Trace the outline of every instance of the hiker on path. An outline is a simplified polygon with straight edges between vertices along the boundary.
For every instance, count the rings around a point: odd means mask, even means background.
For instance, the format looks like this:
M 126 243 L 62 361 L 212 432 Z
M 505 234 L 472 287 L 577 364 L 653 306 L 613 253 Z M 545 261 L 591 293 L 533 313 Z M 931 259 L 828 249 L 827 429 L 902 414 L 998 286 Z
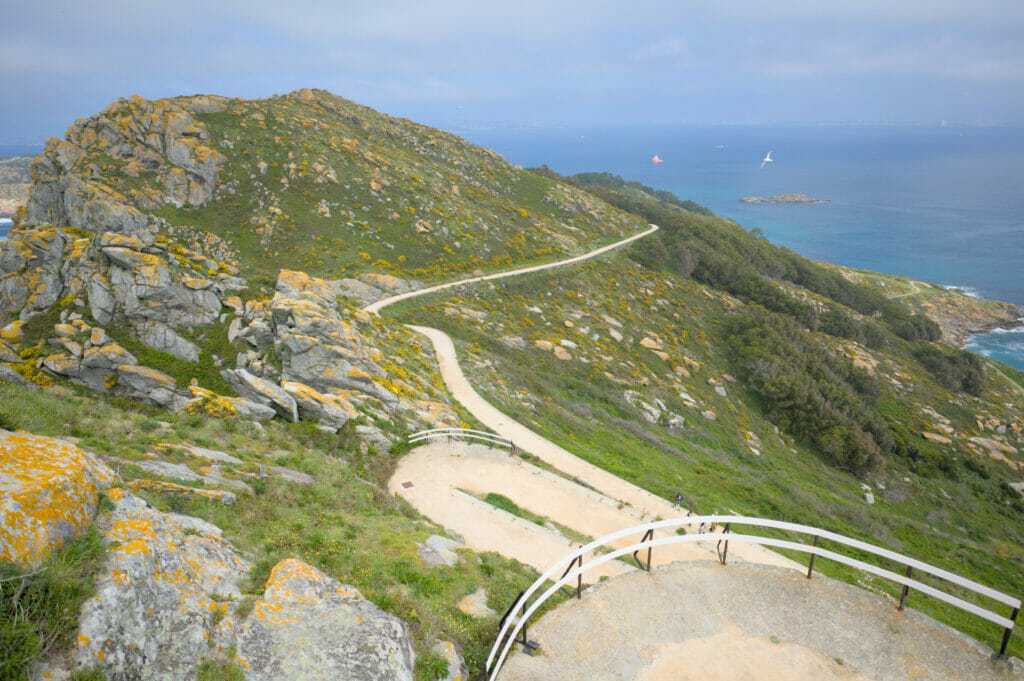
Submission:
M 682 505 L 685 500 L 685 496 L 681 493 L 677 493 L 675 497 L 674 508 L 679 509 Z

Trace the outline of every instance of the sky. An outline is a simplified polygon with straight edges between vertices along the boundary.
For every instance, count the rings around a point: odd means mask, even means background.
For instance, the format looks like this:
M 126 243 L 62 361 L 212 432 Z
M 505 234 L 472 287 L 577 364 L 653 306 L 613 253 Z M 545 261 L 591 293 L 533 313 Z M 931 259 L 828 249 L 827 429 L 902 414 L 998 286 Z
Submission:
M 98 112 L 115 99 L 135 94 L 150 98 L 207 92 L 254 99 L 310 86 L 326 89 L 384 112 L 456 131 L 476 128 L 714 123 L 911 123 L 1024 124 L 1024 3 L 1018 0 L 596 0 L 565 2 L 554 0 L 387 0 L 355 3 L 348 0 L 101 0 L 2 0 L 0 16 L 0 144 L 42 144 L 48 136 L 61 136 L 72 121 Z

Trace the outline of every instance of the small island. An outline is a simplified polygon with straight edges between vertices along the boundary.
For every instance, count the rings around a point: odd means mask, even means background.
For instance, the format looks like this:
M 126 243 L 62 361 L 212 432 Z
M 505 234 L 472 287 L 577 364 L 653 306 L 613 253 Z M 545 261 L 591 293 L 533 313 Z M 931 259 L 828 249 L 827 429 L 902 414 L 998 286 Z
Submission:
M 788 193 L 769 197 L 746 197 L 740 200 L 747 203 L 828 203 L 828 200 L 818 199 L 804 195 Z

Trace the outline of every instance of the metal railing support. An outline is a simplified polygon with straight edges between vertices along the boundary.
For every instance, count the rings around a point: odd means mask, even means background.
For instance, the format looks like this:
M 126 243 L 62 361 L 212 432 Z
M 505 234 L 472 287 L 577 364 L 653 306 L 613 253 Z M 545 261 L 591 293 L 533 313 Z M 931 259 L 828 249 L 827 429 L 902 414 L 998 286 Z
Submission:
M 716 551 L 718 551 L 721 564 L 726 565 L 729 539 L 721 540 L 721 538 L 716 546 Z M 723 533 L 725 535 L 729 534 L 731 529 L 731 523 L 726 522 Z M 724 540 L 724 547 L 721 551 L 719 549 L 722 545 Z
M 999 652 L 1001 658 L 1005 657 L 1005 653 L 1012 634 L 1013 629 L 1019 612 L 1019 607 L 1013 609 L 1010 619 L 1011 621 L 1011 626 L 1006 628 L 1003 635 Z
M 806 575 L 807 579 L 811 579 L 813 570 L 816 554 L 813 550 L 810 555 L 808 570 Z M 819 536 L 815 535 L 813 545 L 816 550 L 819 540 Z
M 904 584 L 902 591 L 900 600 L 898 610 L 902 611 L 905 606 L 909 591 L 909 584 Z M 911 578 L 912 572 L 912 566 L 907 566 L 906 572 L 906 576 L 908 579 Z
M 571 597 L 574 596 L 578 599 L 581 599 L 582 590 L 583 556 L 579 555 L 571 562 L 562 575 L 563 580 L 568 575 L 575 565 L 579 565 L 580 570 L 577 575 L 577 585 L 575 595 L 562 586 L 562 591 Z
M 650 573 L 651 568 L 652 546 L 648 544 L 647 555 L 647 560 L 646 564 L 639 559 L 637 555 L 641 549 L 634 551 L 632 555 L 638 566 L 640 568 Z M 653 528 L 646 531 L 640 542 L 642 544 L 653 539 Z

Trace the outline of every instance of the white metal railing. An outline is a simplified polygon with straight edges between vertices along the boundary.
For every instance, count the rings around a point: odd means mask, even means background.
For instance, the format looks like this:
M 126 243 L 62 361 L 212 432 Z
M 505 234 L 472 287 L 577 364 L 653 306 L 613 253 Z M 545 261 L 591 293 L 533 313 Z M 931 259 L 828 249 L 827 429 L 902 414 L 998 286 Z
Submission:
M 818 528 L 787 522 L 741 516 L 692 516 L 658 521 L 626 529 L 595 540 L 562 558 L 543 574 L 513 602 L 500 623 L 500 631 L 485 664 L 490 681 L 494 681 L 514 643 L 528 644 L 525 624 L 548 599 L 572 581 L 582 584 L 582 576 L 587 570 L 631 553 L 640 567 L 650 570 L 650 552 L 654 547 L 676 543 L 716 540 L 726 546 L 719 554 L 721 562 L 726 562 L 729 542 L 734 541 L 795 550 L 811 554 L 807 575 L 811 578 L 815 556 L 821 556 L 903 585 L 899 608 L 903 608 L 911 588 L 1003 627 L 1004 631 L 999 654 L 1004 656 L 1021 604 L 1021 600 L 963 577 L 890 550 Z M 912 578 L 914 570 L 935 576 L 1013 608 L 1011 616 L 1007 618 Z M 901 574 L 817 546 L 822 538 L 906 565 L 906 574 Z M 733 524 L 770 528 L 814 536 L 813 545 L 776 538 L 755 535 L 733 534 L 730 529 Z M 681 526 L 716 522 L 725 526 L 725 532 L 720 534 L 672 534 L 655 538 L 653 531 Z M 582 557 L 596 548 L 640 532 L 644 533 L 640 542 L 599 555 L 584 566 Z M 529 600 L 542 586 L 557 575 L 561 569 L 565 572 L 534 600 Z M 648 560 L 645 565 L 635 554 L 644 549 L 648 549 Z
M 437 428 L 418 432 L 408 436 L 408 443 L 415 444 L 443 438 L 447 439 L 470 440 L 480 441 L 510 449 L 513 454 L 517 450 L 511 439 L 506 438 L 496 434 L 478 430 L 463 428 Z

